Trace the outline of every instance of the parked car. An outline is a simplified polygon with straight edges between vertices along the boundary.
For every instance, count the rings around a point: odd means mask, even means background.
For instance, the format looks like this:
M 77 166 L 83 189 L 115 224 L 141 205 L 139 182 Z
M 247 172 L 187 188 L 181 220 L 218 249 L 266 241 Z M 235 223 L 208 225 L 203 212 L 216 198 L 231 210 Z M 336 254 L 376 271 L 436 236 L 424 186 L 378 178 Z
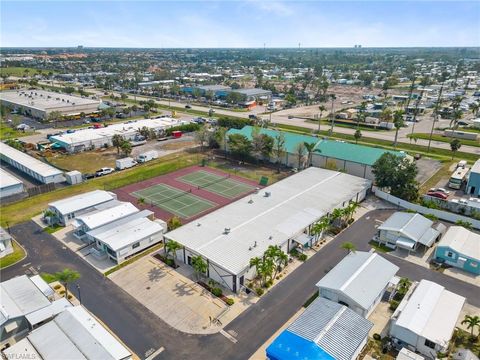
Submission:
M 196 117 L 198 118 L 194 118 L 192 121 L 195 123 L 200 124 L 204 124 L 206 121 L 206 119 L 201 117 Z
M 249 119 L 252 120 L 258 120 L 258 117 L 254 114 L 249 114 Z
M 186 107 L 184 108 L 188 109 L 191 109 L 193 107 L 189 104 L 188 104 L 184 106 Z
M 106 168 L 102 168 L 98 170 L 97 170 L 95 174 L 97 177 L 107 175 L 115 171 L 114 170 L 113 168 L 104 167 Z
M 451 192 L 443 188 L 432 188 L 428 191 L 431 192 L 439 192 L 443 193 L 447 195 Z
M 69 129 L 66 131 L 68 135 L 69 134 L 76 132 L 75 131 L 74 129 Z
M 427 192 L 427 196 L 428 195 L 432 197 L 435 197 L 440 199 L 445 200 L 448 198 L 448 195 L 441 192 L 435 191 L 431 191 Z
M 95 174 L 91 173 L 86 173 L 82 175 L 83 179 L 85 180 L 95 178 Z

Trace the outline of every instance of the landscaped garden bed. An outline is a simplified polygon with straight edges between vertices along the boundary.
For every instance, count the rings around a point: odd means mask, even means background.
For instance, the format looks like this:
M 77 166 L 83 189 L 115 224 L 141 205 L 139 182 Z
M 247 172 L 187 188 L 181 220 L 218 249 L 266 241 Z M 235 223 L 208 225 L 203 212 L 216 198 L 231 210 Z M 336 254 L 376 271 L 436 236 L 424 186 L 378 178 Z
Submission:
M 170 267 L 174 268 L 172 269 L 176 269 L 180 266 L 176 265 L 176 264 L 174 260 L 165 256 L 161 254 L 155 254 L 153 257 L 161 261 Z
M 213 295 L 219 298 L 223 301 L 228 305 L 230 306 L 234 304 L 234 299 L 228 297 L 224 295 L 220 287 L 215 286 L 211 286 L 201 281 L 196 282 L 208 291 Z

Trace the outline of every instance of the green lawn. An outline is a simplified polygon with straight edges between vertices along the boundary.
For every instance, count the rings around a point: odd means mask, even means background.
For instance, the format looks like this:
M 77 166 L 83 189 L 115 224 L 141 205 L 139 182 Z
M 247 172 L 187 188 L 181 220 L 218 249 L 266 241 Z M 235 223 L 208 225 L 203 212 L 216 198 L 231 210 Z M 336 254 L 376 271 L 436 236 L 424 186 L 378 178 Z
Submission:
M 12 241 L 12 244 L 14 252 L 2 258 L 0 258 L 0 269 L 1 269 L 14 264 L 20 261 L 26 256 L 25 252 L 22 247 L 20 247 L 16 241 Z
M 428 153 L 426 146 L 399 142 L 396 150 L 402 150 L 413 154 L 417 153 L 442 160 L 451 160 L 451 149 L 441 149 L 432 147 Z M 366 137 L 362 137 L 358 144 L 366 145 L 386 149 L 395 149 L 392 144 L 392 141 Z M 288 131 L 311 135 L 313 130 L 297 126 L 277 124 L 277 128 Z M 328 136 L 333 139 L 339 139 L 351 142 L 355 142 L 353 135 L 338 133 L 334 133 L 330 137 L 327 131 L 320 131 L 320 135 L 324 136 Z M 460 151 L 456 153 L 456 157 L 464 159 L 468 161 L 475 162 L 479 157 L 475 154 L 462 152 Z
M 22 77 L 27 74 L 27 76 L 35 75 L 40 73 L 41 72 L 46 75 L 47 74 L 51 71 L 56 74 L 56 71 L 50 70 L 41 70 L 33 68 L 21 67 L 0 67 L 0 74 L 3 75 L 9 76 Z M 25 70 L 28 70 L 28 73 L 25 73 Z
M 35 134 L 35 132 L 31 131 L 29 131 L 25 132 L 16 130 L 5 124 L 1 123 L 0 126 L 0 140 L 4 140 L 13 139 L 25 136 L 27 136 Z
M 11 225 L 30 220 L 34 216 L 41 213 L 46 207 L 48 203 L 70 196 L 97 189 L 111 190 L 134 183 L 171 172 L 200 162 L 201 156 L 183 153 L 177 153 L 156 160 L 148 163 L 148 165 L 136 167 L 106 176 L 93 179 L 81 184 L 63 188 L 50 192 L 42 194 L 14 203 L 2 206 L 0 209 L 0 225 L 5 226 L 7 222 Z
M 376 250 L 377 251 L 383 253 L 387 253 L 392 251 L 394 250 L 388 247 L 383 244 L 379 244 L 378 242 L 372 240 L 370 241 L 369 242 L 370 246 Z
M 63 228 L 61 225 L 55 224 L 56 225 L 51 225 L 44 228 L 44 232 L 46 232 L 50 234 L 52 234 L 57 231 Z
M 391 131 L 391 130 L 380 128 L 376 128 L 360 124 L 359 126 L 360 130 L 365 130 L 375 132 L 386 132 Z M 357 127 L 356 123 L 346 124 L 348 123 L 340 123 L 336 121 L 334 125 L 336 127 L 347 128 L 352 129 L 356 129 Z M 321 120 L 321 129 L 330 128 L 332 122 L 326 119 L 325 120 Z M 316 120 L 308 119 L 304 122 L 316 124 L 318 125 L 318 121 Z
M 450 143 L 453 139 L 454 138 L 446 137 L 441 135 L 435 134 L 432 135 L 432 140 L 435 141 Z M 475 147 L 480 147 L 480 142 L 477 140 L 471 140 L 459 139 L 462 145 L 474 146 Z M 430 136 L 430 134 L 424 133 L 414 133 L 407 136 L 412 138 L 413 139 L 423 139 L 428 140 Z

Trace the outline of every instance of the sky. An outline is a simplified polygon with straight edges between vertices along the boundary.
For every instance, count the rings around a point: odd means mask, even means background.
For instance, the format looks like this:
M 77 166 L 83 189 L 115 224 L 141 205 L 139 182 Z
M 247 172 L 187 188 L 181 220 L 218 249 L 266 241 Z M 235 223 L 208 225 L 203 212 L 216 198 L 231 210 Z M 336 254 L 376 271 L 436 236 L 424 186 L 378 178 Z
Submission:
M 210 48 L 233 48 L 290 47 L 337 47 L 353 47 L 356 43 L 366 47 L 465 46 L 480 46 L 480 1 L 390 1 L 260 1 L 254 0 L 232 1 L 47 1 L 1 1 L 0 11 L 0 47 L 66 47 L 81 45 L 91 47 Z

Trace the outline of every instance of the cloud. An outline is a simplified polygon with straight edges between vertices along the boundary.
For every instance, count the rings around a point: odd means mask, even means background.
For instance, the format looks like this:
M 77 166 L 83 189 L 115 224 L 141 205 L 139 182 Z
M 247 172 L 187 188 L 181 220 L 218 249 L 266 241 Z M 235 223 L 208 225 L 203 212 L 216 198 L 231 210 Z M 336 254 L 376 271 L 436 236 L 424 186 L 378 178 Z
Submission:
M 247 6 L 252 6 L 256 8 L 256 9 L 260 11 L 278 16 L 285 17 L 293 15 L 295 12 L 293 8 L 284 2 L 272 0 L 271 1 L 267 0 L 262 1 L 260 0 L 247 0 L 246 2 Z

